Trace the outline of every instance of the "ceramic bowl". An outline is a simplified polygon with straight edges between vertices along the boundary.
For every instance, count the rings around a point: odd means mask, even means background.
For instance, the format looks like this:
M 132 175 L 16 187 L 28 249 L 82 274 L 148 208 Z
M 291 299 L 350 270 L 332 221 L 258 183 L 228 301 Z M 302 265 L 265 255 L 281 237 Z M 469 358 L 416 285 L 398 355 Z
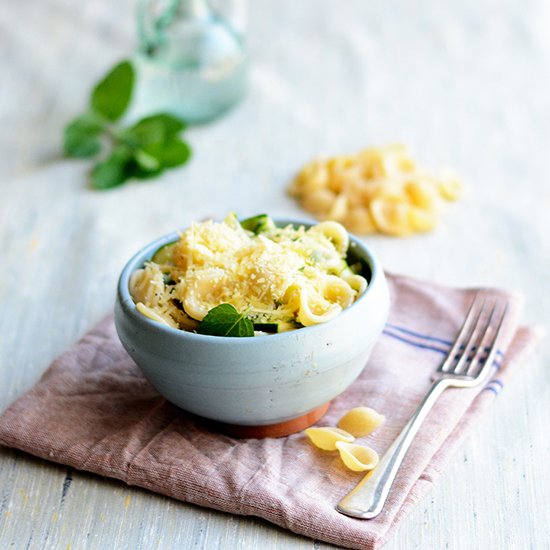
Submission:
M 244 436 L 283 435 L 300 430 L 317 421 L 327 409 L 329 402 L 347 388 L 363 370 L 373 347 L 384 327 L 389 309 L 389 294 L 382 267 L 370 249 L 351 235 L 349 253 L 353 260 L 362 262 L 369 284 L 367 290 L 355 303 L 329 322 L 278 334 L 244 338 L 211 336 L 182 331 L 162 325 L 145 317 L 138 312 L 129 292 L 129 279 L 132 273 L 150 259 L 158 248 L 179 238 L 175 231 L 150 243 L 133 256 L 124 268 L 119 279 L 115 315 L 116 328 L 122 344 L 150 382 L 168 400 L 190 413 L 234 427 L 231 432 Z M 312 225 L 294 220 L 276 220 L 277 225 Z

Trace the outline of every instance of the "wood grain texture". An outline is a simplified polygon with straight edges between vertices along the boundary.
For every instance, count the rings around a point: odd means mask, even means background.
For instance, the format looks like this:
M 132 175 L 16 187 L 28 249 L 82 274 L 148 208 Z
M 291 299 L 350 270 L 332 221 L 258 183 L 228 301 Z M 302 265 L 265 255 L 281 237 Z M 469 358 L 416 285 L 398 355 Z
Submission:
M 87 164 L 59 159 L 61 127 L 84 106 L 89 88 L 112 62 L 126 55 L 134 47 L 134 1 L 77 3 L 66 0 L 4 0 L 0 20 L 0 49 L 3 61 L 0 96 L 0 409 L 33 385 L 50 362 L 112 308 L 116 280 L 122 265 L 139 246 L 196 218 L 236 210 L 243 216 L 266 210 L 282 216 L 301 213 L 283 191 L 293 172 L 312 156 L 357 150 L 369 143 L 406 142 L 427 166 L 453 166 L 470 186 L 469 198 L 447 209 L 442 226 L 432 234 L 408 239 L 368 238 L 388 270 L 462 286 L 484 284 L 514 288 L 526 294 L 526 320 L 544 323 L 550 318 L 550 212 L 549 174 L 550 126 L 550 12 L 546 0 L 490 2 L 374 2 L 325 0 L 257 0 L 249 5 L 249 39 L 253 63 L 248 98 L 223 119 L 188 132 L 195 153 L 191 163 L 155 182 L 133 184 L 105 193 L 93 193 L 86 188 Z M 539 357 L 506 389 L 449 466 L 429 497 L 419 503 L 387 549 L 550 549 L 546 515 L 550 507 L 547 420 L 550 414 L 549 345 L 545 343 Z M 330 548 L 258 520 L 206 510 L 43 461 L 6 449 L 0 449 L 0 548 L 21 549 L 188 548 L 262 550 Z

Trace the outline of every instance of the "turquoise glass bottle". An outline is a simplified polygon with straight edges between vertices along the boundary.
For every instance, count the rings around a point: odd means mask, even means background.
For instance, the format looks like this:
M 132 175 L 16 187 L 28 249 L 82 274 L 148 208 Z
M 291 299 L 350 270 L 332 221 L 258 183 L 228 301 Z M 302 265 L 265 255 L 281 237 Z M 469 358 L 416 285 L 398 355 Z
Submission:
M 184 118 L 188 123 L 202 123 L 216 118 L 240 100 L 246 88 L 247 72 L 247 56 L 243 37 L 228 20 L 215 13 L 211 8 L 207 0 L 140 0 L 138 7 L 138 22 L 139 42 L 136 64 L 138 72 L 138 85 L 136 95 L 136 107 L 140 114 L 167 111 Z

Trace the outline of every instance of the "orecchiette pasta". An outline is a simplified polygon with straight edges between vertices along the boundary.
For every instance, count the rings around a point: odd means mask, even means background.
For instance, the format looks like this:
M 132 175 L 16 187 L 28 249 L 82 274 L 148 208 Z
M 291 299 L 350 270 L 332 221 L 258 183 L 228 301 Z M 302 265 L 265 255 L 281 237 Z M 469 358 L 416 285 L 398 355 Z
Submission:
M 221 224 L 210 221 L 194 224 L 180 236 L 179 241 L 159 249 L 150 261 L 131 276 L 130 291 L 141 313 L 149 318 L 180 329 L 193 330 L 213 308 L 222 304 L 229 304 L 252 321 L 258 332 L 277 332 L 326 322 L 351 305 L 367 288 L 367 280 L 358 272 L 360 265 L 348 265 L 346 256 L 349 245 L 349 235 L 342 225 L 333 221 L 325 221 L 309 228 L 288 226 L 279 228 L 264 214 L 241 222 L 231 213 Z
M 349 237 L 347 232 L 342 225 L 333 221 L 325 221 L 313 226 L 310 230 L 311 233 L 320 233 L 328 238 L 332 243 L 335 249 L 341 254 L 345 254 L 349 245 Z
M 323 298 L 318 292 L 312 293 L 308 287 L 303 287 L 300 291 L 300 304 L 296 319 L 305 326 L 309 326 L 329 321 L 341 312 L 342 308 L 336 303 L 331 303 Z
M 383 147 L 371 147 L 355 155 L 340 156 L 324 160 L 317 159 L 304 166 L 290 186 L 289 192 L 299 200 L 304 208 L 322 220 L 334 220 L 341 223 L 351 231 L 363 234 L 378 232 L 396 236 L 432 230 L 437 224 L 441 200 L 457 200 L 462 193 L 462 185 L 456 177 L 448 173 L 435 176 L 420 168 L 404 145 L 391 145 Z
M 141 302 L 136 303 L 136 309 L 143 315 L 148 318 L 168 326 L 175 326 L 174 322 L 170 318 L 166 318 Z
M 366 289 L 367 285 L 365 278 L 357 275 L 350 272 L 349 274 L 347 273 L 342 274 L 341 276 L 348 284 L 351 288 L 357 291 L 360 296 Z
M 349 277 L 341 277 L 334 275 L 327 275 L 320 280 L 321 293 L 324 299 L 339 305 L 342 310 L 348 307 L 354 302 L 356 293 L 359 293 L 360 288 L 354 288 L 353 278 L 351 284 L 349 281 Z M 361 278 L 364 282 L 366 280 L 362 277 Z

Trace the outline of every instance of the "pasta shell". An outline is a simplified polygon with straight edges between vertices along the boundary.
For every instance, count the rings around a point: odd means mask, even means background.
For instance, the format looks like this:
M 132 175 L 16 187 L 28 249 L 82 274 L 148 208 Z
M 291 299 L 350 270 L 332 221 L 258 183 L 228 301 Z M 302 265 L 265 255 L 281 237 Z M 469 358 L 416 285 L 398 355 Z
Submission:
M 437 192 L 434 188 L 433 184 L 427 181 L 416 179 L 405 183 L 405 192 L 412 205 L 416 206 L 423 209 L 432 209 L 435 205 L 437 198 Z
M 352 231 L 357 233 L 366 234 L 372 233 L 376 231 L 376 229 L 368 209 L 362 206 L 357 206 L 357 207 L 350 209 L 343 221 L 346 226 Z
M 318 215 L 324 215 L 329 211 L 333 204 L 336 197 L 335 193 L 328 189 L 321 188 L 304 195 L 303 200 L 303 205 L 306 210 Z
M 406 147 L 400 143 L 381 147 L 370 147 L 356 154 L 317 160 L 304 168 L 291 186 L 291 192 L 301 200 L 303 207 L 321 219 L 341 222 L 348 230 L 362 234 L 378 232 L 396 236 L 402 236 L 434 229 L 438 221 L 436 211 L 442 199 L 450 201 L 461 197 L 463 189 L 461 182 L 455 175 L 447 171 L 435 176 L 418 166 Z M 318 185 L 317 174 L 323 171 L 322 186 Z
M 356 437 L 363 437 L 375 431 L 385 420 L 384 415 L 380 414 L 373 409 L 368 407 L 357 407 L 348 411 L 338 422 L 338 427 Z
M 312 233 L 321 233 L 332 242 L 334 246 L 340 253 L 345 254 L 348 249 L 349 243 L 349 236 L 345 228 L 339 223 L 332 221 L 324 221 L 312 227 L 309 231 Z
M 144 316 L 152 320 L 164 325 L 169 326 L 173 326 L 162 316 L 158 313 L 141 302 L 136 303 L 136 309 Z
M 378 464 L 379 458 L 377 452 L 369 447 L 341 441 L 337 441 L 336 447 L 344 464 L 350 469 L 354 471 L 363 471 L 372 470 Z
M 454 176 L 450 175 L 445 175 L 439 182 L 438 187 L 440 195 L 445 199 L 449 201 L 453 201 L 459 199 L 464 193 L 464 189 L 462 184 L 460 180 Z
M 306 435 L 315 446 L 323 450 L 330 451 L 336 450 L 336 443 L 352 443 L 355 439 L 352 435 L 341 429 L 332 427 L 312 427 L 305 430 Z
M 351 285 L 341 277 L 333 275 L 328 275 L 323 282 L 322 297 L 332 303 L 336 303 L 344 309 L 350 306 L 353 302 L 355 298 L 355 294 Z
M 433 230 L 437 224 L 438 218 L 436 211 L 434 210 L 425 209 L 412 206 L 409 209 L 409 222 L 410 226 L 414 231 L 421 232 L 425 232 Z
M 370 213 L 375 224 L 380 232 L 395 236 L 404 236 L 410 234 L 412 230 L 409 220 L 409 213 L 410 207 L 408 203 L 403 200 L 379 198 L 372 201 L 370 205 Z
M 328 321 L 336 316 L 342 311 L 342 307 L 336 303 L 331 303 L 326 300 L 318 293 L 307 288 L 302 288 L 300 292 L 300 304 L 297 316 L 297 320 L 305 326 L 309 326 Z
M 348 209 L 348 203 L 347 205 L 348 200 L 346 195 L 341 194 L 336 196 L 336 198 L 332 206 L 327 215 L 330 220 L 338 220 L 342 219 L 345 215 Z

